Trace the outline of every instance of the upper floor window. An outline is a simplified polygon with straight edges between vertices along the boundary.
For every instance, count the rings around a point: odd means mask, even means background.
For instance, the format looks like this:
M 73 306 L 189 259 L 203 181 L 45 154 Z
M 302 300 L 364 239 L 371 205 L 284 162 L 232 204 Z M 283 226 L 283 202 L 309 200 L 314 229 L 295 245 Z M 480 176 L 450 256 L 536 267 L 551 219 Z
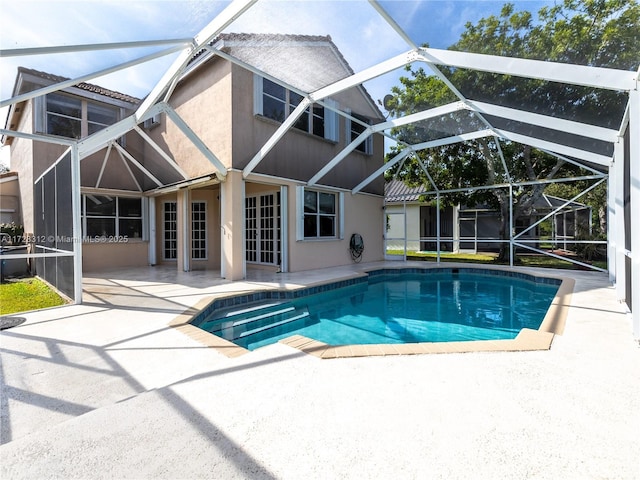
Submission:
M 81 99 L 57 94 L 48 94 L 46 97 L 46 133 L 76 139 L 81 137 L 82 106 Z
M 282 123 L 290 115 L 303 99 L 301 95 L 291 91 L 265 78 L 256 76 L 254 101 L 255 113 L 259 114 Z M 303 112 L 293 126 L 297 129 L 333 141 L 338 141 L 339 137 L 338 130 L 338 116 L 335 112 L 320 105 L 313 104 Z M 326 99 L 325 103 L 334 103 Z
M 91 103 L 87 101 L 87 112 L 88 134 L 90 135 L 111 125 L 115 124 L 118 120 L 118 109 L 108 105 Z
M 351 119 L 347 119 L 347 130 L 349 142 L 353 141 L 361 134 L 365 131 L 366 127 L 360 123 L 352 121 Z M 368 154 L 373 154 L 373 146 L 372 135 L 369 135 L 366 139 L 355 148 L 355 150 Z M 371 124 L 371 120 L 361 115 L 351 113 L 351 116 L 367 124 Z
M 46 94 L 44 113 L 44 126 L 36 129 L 48 134 L 78 139 L 92 134 L 104 128 L 117 122 L 119 117 L 119 108 L 111 105 L 93 102 L 77 97 L 56 93 Z

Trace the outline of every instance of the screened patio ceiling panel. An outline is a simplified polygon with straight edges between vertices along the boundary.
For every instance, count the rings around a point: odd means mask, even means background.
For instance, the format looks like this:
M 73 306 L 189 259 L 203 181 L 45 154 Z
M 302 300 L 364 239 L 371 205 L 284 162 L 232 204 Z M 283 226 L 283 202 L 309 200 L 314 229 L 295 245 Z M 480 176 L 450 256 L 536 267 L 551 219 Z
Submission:
M 620 129 L 628 100 L 626 93 L 600 89 L 585 86 L 560 83 L 485 72 L 475 72 L 470 70 L 458 69 L 464 74 L 449 75 L 450 80 L 465 98 L 472 100 L 572 121 L 616 130 Z M 593 102 L 594 93 L 598 93 L 599 102 Z M 601 98 L 606 98 L 604 109 Z
M 415 122 L 405 127 L 397 134 L 397 138 L 412 145 L 414 145 L 482 130 L 486 128 L 486 124 L 480 121 L 476 113 L 463 109 L 448 114 Z
M 613 143 L 595 139 L 585 136 L 572 134 L 558 130 L 547 128 L 513 120 L 485 114 L 484 116 L 495 128 L 558 144 L 563 145 L 609 157 L 613 156 L 614 147 Z

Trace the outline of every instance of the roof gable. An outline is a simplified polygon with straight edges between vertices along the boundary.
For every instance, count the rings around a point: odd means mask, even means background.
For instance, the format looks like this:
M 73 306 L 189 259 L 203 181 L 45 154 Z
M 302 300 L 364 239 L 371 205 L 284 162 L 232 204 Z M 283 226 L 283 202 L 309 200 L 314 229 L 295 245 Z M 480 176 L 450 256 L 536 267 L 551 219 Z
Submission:
M 265 34 L 222 34 L 214 43 L 219 48 L 242 61 L 305 92 L 312 92 L 351 75 L 354 73 L 329 36 Z

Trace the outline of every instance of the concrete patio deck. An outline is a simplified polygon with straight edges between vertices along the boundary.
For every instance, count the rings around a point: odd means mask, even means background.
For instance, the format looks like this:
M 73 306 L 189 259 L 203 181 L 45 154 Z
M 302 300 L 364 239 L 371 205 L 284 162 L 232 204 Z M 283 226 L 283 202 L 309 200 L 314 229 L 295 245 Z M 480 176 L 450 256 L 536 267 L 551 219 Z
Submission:
M 208 296 L 266 288 L 300 286 L 348 276 L 381 263 L 292 274 L 252 271 L 244 282 L 226 282 L 207 272 L 178 273 L 172 269 L 152 267 L 84 277 L 84 303 L 23 314 L 27 322 L 0 333 L 2 387 L 0 478 L 63 478 L 362 479 L 463 478 L 640 479 L 640 345 L 632 338 L 630 322 L 603 273 L 569 272 L 576 282 L 563 335 L 555 337 L 549 351 L 460 353 L 323 360 L 278 343 L 232 359 L 168 326 L 172 319 Z

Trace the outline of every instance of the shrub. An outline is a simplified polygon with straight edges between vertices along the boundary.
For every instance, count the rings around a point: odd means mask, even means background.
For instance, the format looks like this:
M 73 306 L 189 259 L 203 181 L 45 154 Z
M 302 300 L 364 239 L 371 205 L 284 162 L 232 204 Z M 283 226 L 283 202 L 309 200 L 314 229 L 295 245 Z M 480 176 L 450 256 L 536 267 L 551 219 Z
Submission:
M 15 221 L 10 223 L 0 223 L 0 233 L 5 233 L 11 237 L 11 244 L 19 244 L 24 243 L 24 226 L 15 224 Z

